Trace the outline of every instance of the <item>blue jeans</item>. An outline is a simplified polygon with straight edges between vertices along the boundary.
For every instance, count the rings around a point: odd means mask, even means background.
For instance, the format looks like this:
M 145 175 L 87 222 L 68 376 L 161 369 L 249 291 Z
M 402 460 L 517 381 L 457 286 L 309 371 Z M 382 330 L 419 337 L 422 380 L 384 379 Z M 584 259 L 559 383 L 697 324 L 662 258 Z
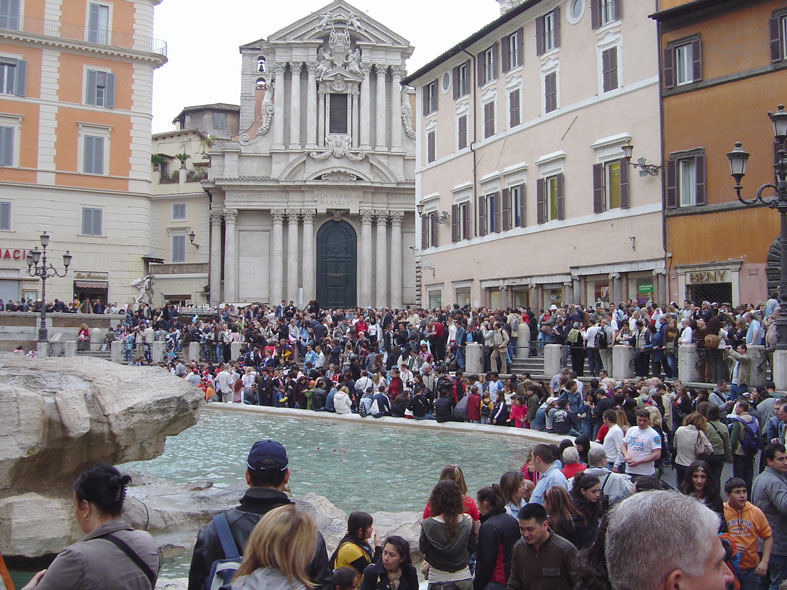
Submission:
M 750 569 L 740 569 L 740 590 L 759 590 L 759 579 L 754 573 L 754 568 Z
M 739 395 L 748 391 L 748 386 L 745 384 L 738 385 L 734 384 L 730 384 L 730 392 L 729 399 L 733 401 L 738 399 Z
M 490 581 L 484 586 L 483 590 L 505 590 L 506 586 L 502 584 L 496 582 Z
M 760 580 L 760 590 L 778 590 L 781 583 L 785 580 L 787 580 L 787 556 L 777 555 L 772 554 L 769 561 L 768 575 Z M 768 583 L 769 578 L 770 578 L 770 582 Z
M 459 368 L 463 371 L 465 370 L 465 351 L 463 347 L 457 346 L 455 354 L 456 361 Z
M 414 417 L 415 420 L 436 420 L 436 419 L 431 413 L 427 413 L 422 417 Z

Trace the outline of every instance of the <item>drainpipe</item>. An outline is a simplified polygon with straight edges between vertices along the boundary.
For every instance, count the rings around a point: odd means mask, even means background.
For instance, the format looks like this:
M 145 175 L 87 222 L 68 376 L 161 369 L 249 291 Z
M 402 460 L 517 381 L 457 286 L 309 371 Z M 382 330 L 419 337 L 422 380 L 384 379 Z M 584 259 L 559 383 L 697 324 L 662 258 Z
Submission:
M 476 57 L 463 48 L 462 52 L 469 56 L 472 64 L 471 70 L 473 75 L 468 77 L 468 84 L 470 84 L 470 78 L 472 78 L 472 88 L 474 89 L 471 93 L 472 101 L 473 133 L 472 140 L 469 145 L 472 156 L 472 168 L 473 182 L 472 191 L 473 199 L 472 206 L 475 207 L 477 202 L 477 155 L 475 145 L 477 138 L 477 98 L 475 95 L 475 89 L 477 86 L 475 78 L 476 74 Z
M 662 192 L 661 196 L 662 200 L 662 244 L 663 254 L 666 272 L 666 291 L 665 296 L 667 301 L 659 303 L 666 305 L 671 299 L 671 281 L 672 255 L 668 252 L 667 235 L 666 208 L 666 163 L 667 161 L 665 149 L 664 124 L 664 107 L 662 95 L 662 84 L 661 79 L 663 52 L 662 53 L 661 23 L 657 22 L 657 40 L 658 54 L 657 58 L 658 76 L 659 112 L 659 129 L 660 147 L 662 167 L 661 170 Z M 659 9 L 659 0 L 654 0 L 654 9 L 657 13 Z

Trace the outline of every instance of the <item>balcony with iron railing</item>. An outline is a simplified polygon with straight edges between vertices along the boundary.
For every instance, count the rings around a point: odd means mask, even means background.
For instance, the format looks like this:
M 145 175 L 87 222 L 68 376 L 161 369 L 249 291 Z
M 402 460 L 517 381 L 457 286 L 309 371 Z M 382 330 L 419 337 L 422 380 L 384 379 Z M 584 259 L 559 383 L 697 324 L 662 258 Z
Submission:
M 166 58 L 167 52 L 167 43 L 163 40 L 147 36 L 133 34 L 126 32 L 91 28 L 83 24 L 66 23 L 59 20 L 43 19 L 25 16 L 17 18 L 0 18 L 0 36 L 17 33 L 25 33 L 39 36 L 76 41 L 95 46 L 102 46 L 114 49 L 128 50 L 156 54 Z

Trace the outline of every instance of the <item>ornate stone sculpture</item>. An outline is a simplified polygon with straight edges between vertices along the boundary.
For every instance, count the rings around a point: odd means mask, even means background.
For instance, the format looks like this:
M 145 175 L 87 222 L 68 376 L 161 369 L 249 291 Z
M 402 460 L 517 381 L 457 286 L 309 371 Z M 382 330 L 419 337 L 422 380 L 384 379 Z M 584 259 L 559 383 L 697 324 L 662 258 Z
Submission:
M 412 126 L 413 115 L 408 93 L 403 88 L 401 99 L 401 118 L 405 133 L 408 138 L 412 140 L 416 140 L 416 133 Z
M 317 160 L 323 160 L 332 157 L 339 159 L 343 158 L 347 158 L 354 161 L 360 161 L 365 158 L 365 154 L 355 153 L 351 152 L 351 137 L 347 135 L 330 135 L 326 140 L 326 146 L 325 150 L 320 152 L 316 151 L 309 152 L 310 157 Z

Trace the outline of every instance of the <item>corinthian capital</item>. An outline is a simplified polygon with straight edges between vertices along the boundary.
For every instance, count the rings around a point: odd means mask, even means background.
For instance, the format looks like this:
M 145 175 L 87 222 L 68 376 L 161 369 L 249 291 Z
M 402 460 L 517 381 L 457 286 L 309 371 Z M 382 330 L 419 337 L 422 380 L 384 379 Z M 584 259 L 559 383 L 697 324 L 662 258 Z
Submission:
M 220 225 L 222 221 L 223 217 L 222 211 L 216 210 L 212 210 L 209 215 L 210 219 L 210 223 L 213 225 Z
M 224 215 L 225 223 L 234 224 L 236 221 L 238 213 L 238 209 L 232 208 L 224 208 Z

